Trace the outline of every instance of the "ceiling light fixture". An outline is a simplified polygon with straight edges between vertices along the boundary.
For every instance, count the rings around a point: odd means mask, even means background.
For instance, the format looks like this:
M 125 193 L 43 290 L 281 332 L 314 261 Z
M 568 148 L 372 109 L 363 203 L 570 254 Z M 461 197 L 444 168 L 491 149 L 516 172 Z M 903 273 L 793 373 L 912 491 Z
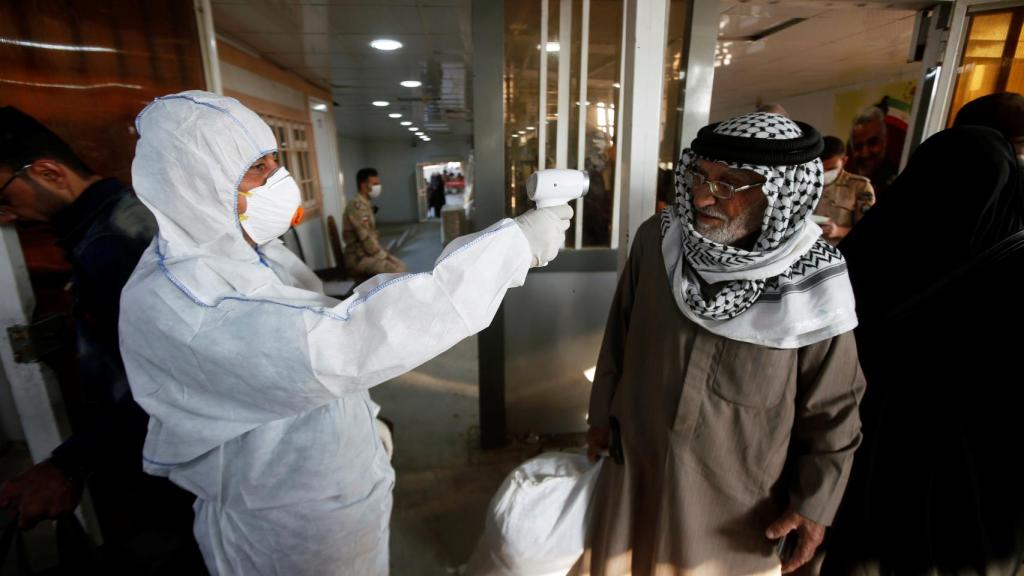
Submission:
M 390 113 L 388 116 L 391 118 L 395 118 L 395 119 L 403 117 L 402 116 L 402 114 L 398 113 Z
M 385 51 L 392 51 L 403 47 L 402 43 L 393 39 L 379 38 L 381 39 L 376 39 L 370 42 L 370 46 L 378 50 Z
M 312 109 L 316 111 L 325 111 L 328 109 L 326 104 L 321 103 L 317 103 L 312 106 Z
M 405 126 L 411 126 L 413 122 L 409 121 L 402 121 L 400 124 L 400 125 Z
M 416 88 L 421 86 L 422 82 L 415 80 L 408 80 L 400 82 L 401 86 L 409 88 Z
M 385 107 L 391 104 L 387 101 L 379 100 L 378 101 L 374 101 L 372 102 L 373 106 L 380 107 Z
M 418 131 L 418 128 L 413 126 L 408 128 L 409 131 L 414 132 Z

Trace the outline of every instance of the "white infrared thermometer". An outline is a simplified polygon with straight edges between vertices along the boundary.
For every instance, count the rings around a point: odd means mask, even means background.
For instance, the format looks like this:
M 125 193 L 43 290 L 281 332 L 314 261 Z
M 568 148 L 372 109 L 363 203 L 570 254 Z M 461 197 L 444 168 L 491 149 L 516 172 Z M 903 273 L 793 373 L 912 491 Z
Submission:
M 547 169 L 534 172 L 529 178 L 527 184 L 527 193 L 529 198 L 535 202 L 538 208 L 546 208 L 567 203 L 585 196 L 589 190 L 590 181 L 587 172 L 571 169 Z

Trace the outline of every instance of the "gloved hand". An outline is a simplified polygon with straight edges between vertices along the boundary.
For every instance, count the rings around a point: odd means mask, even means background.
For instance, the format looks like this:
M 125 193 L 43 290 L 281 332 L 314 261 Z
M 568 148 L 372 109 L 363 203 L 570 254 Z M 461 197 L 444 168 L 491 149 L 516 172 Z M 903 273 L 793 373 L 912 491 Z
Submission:
M 531 267 L 542 267 L 557 256 L 559 248 L 563 247 L 565 240 L 565 233 L 569 226 L 573 213 L 572 208 L 567 205 L 560 205 L 552 207 L 530 210 L 514 219 L 528 240 L 532 256 Z

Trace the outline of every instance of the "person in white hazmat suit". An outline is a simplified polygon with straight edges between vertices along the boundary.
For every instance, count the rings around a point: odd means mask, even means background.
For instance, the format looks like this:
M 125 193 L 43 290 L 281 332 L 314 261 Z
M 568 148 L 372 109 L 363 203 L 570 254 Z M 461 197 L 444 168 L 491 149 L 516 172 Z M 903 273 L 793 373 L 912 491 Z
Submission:
M 275 238 L 286 231 L 301 203 L 298 187 L 272 157 L 277 147 L 271 128 L 236 100 L 193 90 L 156 99 L 135 120 L 139 136 L 132 172 L 135 191 L 156 217 L 160 229 L 124 289 L 121 302 L 120 341 L 132 393 L 151 418 L 143 455 L 146 472 L 165 477 L 196 494 L 194 531 L 211 574 L 368 575 L 388 573 L 388 530 L 394 474 L 375 428 L 376 406 L 367 389 L 414 368 L 488 325 L 507 289 L 523 284 L 529 267 L 543 265 L 557 254 L 572 212 L 567 206 L 531 211 L 450 243 L 430 273 L 379 276 L 359 286 L 345 302 L 325 296 L 315 274 Z

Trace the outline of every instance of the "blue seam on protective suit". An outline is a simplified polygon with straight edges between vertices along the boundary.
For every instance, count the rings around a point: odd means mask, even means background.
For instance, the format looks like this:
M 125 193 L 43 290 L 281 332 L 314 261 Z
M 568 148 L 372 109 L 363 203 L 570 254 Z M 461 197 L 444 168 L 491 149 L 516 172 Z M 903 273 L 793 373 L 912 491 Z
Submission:
M 159 101 L 159 98 L 154 100 L 148 104 L 144 108 L 136 117 L 134 123 L 137 134 L 141 137 L 141 131 L 140 122 L 142 118 L 149 110 L 153 106 Z
M 158 265 L 165 277 L 191 300 L 198 305 L 205 308 L 217 308 L 223 301 L 235 301 L 268 304 L 275 305 L 302 311 L 308 311 L 332 319 L 346 322 L 351 319 L 351 315 L 342 315 L 331 312 L 322 307 L 305 306 L 288 304 L 271 300 L 255 299 L 238 296 L 222 296 L 213 304 L 204 302 L 196 295 L 170 271 L 165 262 L 165 256 L 160 247 L 159 236 L 155 248 L 158 258 Z M 386 281 L 352 303 L 346 310 L 350 312 L 359 306 L 367 302 L 378 293 L 389 287 L 417 276 L 428 275 L 433 273 L 426 273 L 409 274 Z M 515 222 L 510 222 L 490 232 L 486 233 L 454 251 L 438 261 L 436 265 L 441 264 L 487 238 L 513 226 Z
M 181 94 L 159 97 L 153 102 L 165 100 L 180 99 L 187 100 L 201 106 L 205 106 L 218 111 L 226 115 L 241 128 L 255 149 L 260 149 L 256 139 L 244 124 L 228 110 L 219 106 L 206 102 L 202 102 L 192 97 Z

